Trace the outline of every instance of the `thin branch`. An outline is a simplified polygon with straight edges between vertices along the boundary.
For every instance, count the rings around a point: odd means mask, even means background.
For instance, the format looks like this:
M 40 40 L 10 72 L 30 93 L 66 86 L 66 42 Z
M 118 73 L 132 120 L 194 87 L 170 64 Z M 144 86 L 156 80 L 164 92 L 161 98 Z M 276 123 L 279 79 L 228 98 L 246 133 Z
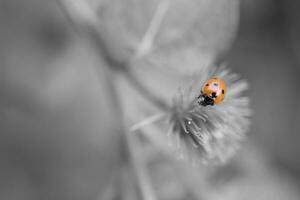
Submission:
M 137 49 L 136 53 L 134 57 L 139 57 L 143 56 L 149 52 L 153 46 L 154 40 L 157 34 L 165 16 L 169 8 L 169 0 L 165 0 L 161 1 L 157 8 L 155 13 L 145 34 L 140 44 Z
M 156 114 L 152 116 L 148 117 L 141 121 L 131 126 L 129 130 L 131 131 L 129 132 L 133 132 L 138 130 L 145 126 L 149 125 L 162 119 L 165 115 L 165 113 L 158 113 L 160 114 Z
M 67 17 L 71 20 L 78 23 L 79 21 L 81 24 L 85 23 L 94 26 L 97 24 L 98 24 L 98 18 L 96 14 L 88 4 L 88 3 L 82 0 L 57 0 L 57 2 L 63 10 Z

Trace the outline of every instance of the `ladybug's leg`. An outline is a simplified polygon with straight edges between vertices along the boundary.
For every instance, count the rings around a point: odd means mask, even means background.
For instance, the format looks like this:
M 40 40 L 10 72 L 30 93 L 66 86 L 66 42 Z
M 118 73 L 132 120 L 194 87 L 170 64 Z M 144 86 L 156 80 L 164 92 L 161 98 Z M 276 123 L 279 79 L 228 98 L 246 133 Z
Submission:
M 199 105 L 203 106 L 207 106 L 207 103 L 205 99 L 207 98 L 203 95 L 201 95 L 198 97 L 198 101 L 197 101 Z

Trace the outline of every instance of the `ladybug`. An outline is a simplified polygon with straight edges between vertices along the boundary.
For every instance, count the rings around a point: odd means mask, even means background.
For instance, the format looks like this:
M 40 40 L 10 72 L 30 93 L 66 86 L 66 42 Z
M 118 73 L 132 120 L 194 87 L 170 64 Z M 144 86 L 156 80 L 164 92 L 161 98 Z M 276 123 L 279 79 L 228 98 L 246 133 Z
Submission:
M 197 97 L 199 105 L 205 106 L 210 105 L 212 106 L 216 104 L 220 104 L 223 100 L 225 98 L 226 90 L 227 89 L 226 84 L 224 80 L 219 78 L 213 78 L 208 80 L 204 83 L 204 84 L 201 91 L 201 94 Z

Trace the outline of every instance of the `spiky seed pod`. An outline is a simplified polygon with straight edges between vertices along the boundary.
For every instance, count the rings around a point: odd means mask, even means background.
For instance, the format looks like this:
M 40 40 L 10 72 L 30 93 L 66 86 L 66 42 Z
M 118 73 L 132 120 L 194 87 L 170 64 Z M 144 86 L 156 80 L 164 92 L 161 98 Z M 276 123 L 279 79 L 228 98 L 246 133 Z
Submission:
M 195 77 L 195 81 L 190 88 L 182 92 L 176 97 L 174 98 L 174 102 L 170 117 L 170 130 L 169 135 L 173 142 L 177 150 L 179 150 L 181 157 L 192 159 L 195 163 L 199 161 L 212 163 L 225 162 L 235 153 L 245 135 L 250 123 L 249 117 L 251 114 L 251 110 L 249 107 L 249 98 L 241 95 L 248 87 L 247 81 L 240 80 L 238 75 L 230 72 L 230 70 L 223 68 L 207 68 L 200 74 Z M 227 82 L 228 91 L 224 100 L 220 105 L 202 107 L 197 103 L 196 98 L 199 93 L 204 82 L 211 77 L 218 77 L 223 79 Z

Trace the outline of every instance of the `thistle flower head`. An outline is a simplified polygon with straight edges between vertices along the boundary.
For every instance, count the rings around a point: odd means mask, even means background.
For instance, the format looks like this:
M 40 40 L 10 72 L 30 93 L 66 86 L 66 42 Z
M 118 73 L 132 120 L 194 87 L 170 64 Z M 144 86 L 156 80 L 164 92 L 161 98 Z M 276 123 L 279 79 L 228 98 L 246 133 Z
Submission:
M 220 162 L 224 162 L 234 154 L 249 127 L 249 117 L 251 113 L 249 106 L 249 99 L 241 95 L 248 87 L 247 81 L 240 80 L 238 75 L 225 68 L 205 68 L 199 75 L 195 76 L 195 81 L 190 88 L 181 92 L 174 98 L 174 102 L 170 118 L 170 131 L 168 135 L 172 138 L 173 143 L 182 156 L 190 158 L 194 161 L 208 162 L 213 163 Z M 201 88 L 205 81 L 212 77 L 218 77 L 223 79 L 227 82 L 228 91 L 224 100 L 221 104 L 213 106 L 208 106 L 204 107 L 198 104 L 196 98 L 199 95 Z

